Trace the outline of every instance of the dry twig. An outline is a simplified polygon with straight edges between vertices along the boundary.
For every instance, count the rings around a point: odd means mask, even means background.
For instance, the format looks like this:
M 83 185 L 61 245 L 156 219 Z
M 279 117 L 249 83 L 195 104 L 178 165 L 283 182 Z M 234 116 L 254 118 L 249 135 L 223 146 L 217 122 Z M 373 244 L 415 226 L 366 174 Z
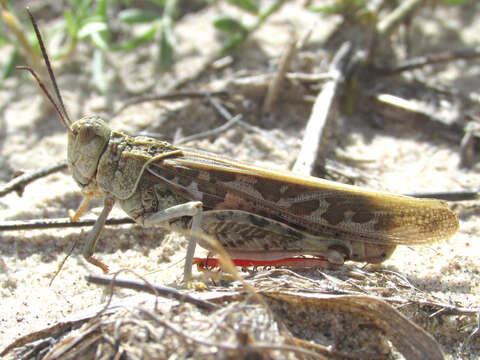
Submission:
M 5 195 L 13 191 L 15 191 L 21 196 L 24 190 L 25 186 L 34 181 L 38 179 L 46 176 L 55 172 L 63 170 L 67 168 L 67 164 L 65 160 L 60 163 L 41 169 L 26 173 L 16 177 L 6 184 L 0 189 L 0 197 Z
M 293 169 L 294 172 L 308 175 L 312 174 L 315 164 L 324 164 L 328 147 L 326 143 L 327 132 L 330 131 L 334 121 L 334 104 L 338 93 L 338 89 L 345 79 L 344 73 L 346 69 L 351 48 L 350 44 L 346 42 L 341 47 L 335 55 L 328 72 L 332 75 L 332 80 L 325 83 L 313 106 L 312 111 L 305 130 L 302 146 Z
M 179 145 L 187 142 L 197 140 L 222 133 L 226 131 L 232 127 L 240 121 L 243 115 L 239 114 L 229 118 L 227 122 L 220 126 L 214 129 L 209 130 L 189 136 L 183 137 L 175 141 L 175 145 Z
M 452 191 L 448 192 L 424 193 L 420 193 L 406 194 L 409 196 L 420 198 L 430 198 L 437 199 L 454 202 L 459 201 L 465 201 L 478 200 L 480 197 L 480 192 L 476 191 Z
M 0 231 L 6 231 L 29 230 L 39 229 L 62 228 L 85 227 L 93 226 L 96 220 L 85 220 L 73 222 L 68 218 L 59 218 L 55 219 L 41 219 L 10 221 L 6 221 L 0 222 Z M 112 225 L 133 224 L 136 222 L 132 219 L 127 217 L 121 218 L 111 218 L 106 221 L 106 225 Z
M 110 277 L 99 275 L 87 275 L 86 278 L 87 281 L 98 285 L 111 286 L 146 292 L 158 296 L 162 296 L 175 299 L 182 302 L 187 302 L 207 310 L 215 310 L 221 308 L 217 305 L 205 300 L 199 299 L 187 294 L 182 293 L 172 288 L 164 286 L 149 284 L 142 282 L 131 280 L 118 279 L 115 277 Z
M 453 121 L 448 121 L 434 114 L 429 113 L 426 111 L 416 103 L 391 94 L 375 94 L 371 96 L 371 99 L 376 112 L 388 119 L 393 119 L 399 121 L 406 122 L 410 121 L 414 123 L 418 123 L 427 125 L 431 127 L 441 135 L 451 141 L 460 142 L 460 139 L 463 138 L 465 131 L 463 127 L 460 123 Z
M 462 59 L 475 59 L 480 57 L 480 46 L 479 48 L 464 50 L 452 51 L 448 51 L 440 53 L 423 56 L 406 60 L 395 66 L 390 68 L 376 68 L 380 73 L 382 75 L 394 75 L 405 71 L 409 71 L 420 68 L 430 65 L 455 61 Z
M 221 90 L 219 91 L 211 91 L 213 92 L 205 91 L 174 92 L 166 93 L 167 94 L 156 95 L 142 96 L 131 99 L 127 101 L 118 109 L 113 113 L 112 117 L 115 117 L 127 108 L 131 106 L 146 102 L 161 101 L 175 101 L 182 100 L 190 98 L 203 98 L 213 96 L 224 96 L 228 95 L 228 91 Z
M 270 83 L 268 89 L 264 102 L 262 110 L 262 114 L 268 114 L 275 103 L 277 99 L 287 72 L 289 68 L 296 51 L 297 40 L 294 31 L 291 32 L 291 37 L 286 49 L 281 57 L 279 66 L 277 71 L 274 77 Z
M 402 2 L 401 2 L 399 6 L 381 21 L 377 25 L 376 30 L 377 36 L 381 39 L 386 37 L 390 35 L 395 29 L 399 25 L 409 16 L 411 15 L 413 11 L 425 1 L 423 0 L 407 0 Z

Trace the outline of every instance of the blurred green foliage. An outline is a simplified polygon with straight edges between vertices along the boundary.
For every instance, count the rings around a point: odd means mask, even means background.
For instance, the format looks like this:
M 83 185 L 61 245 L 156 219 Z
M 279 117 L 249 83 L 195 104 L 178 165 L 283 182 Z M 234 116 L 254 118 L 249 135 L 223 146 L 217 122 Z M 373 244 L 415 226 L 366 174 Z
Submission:
M 92 60 L 93 77 L 98 90 L 104 94 L 108 89 L 104 75 L 105 57 L 106 52 L 131 52 L 143 44 L 156 42 L 158 51 L 156 61 L 159 71 L 168 71 L 174 61 L 175 53 L 175 44 L 174 28 L 181 6 L 190 6 L 193 1 L 165 0 L 147 0 L 140 2 L 132 0 L 69 0 L 67 9 L 63 12 L 63 21 L 43 36 L 60 36 L 62 46 L 56 53 L 50 54 L 52 60 L 73 56 L 79 43 L 88 43 L 95 48 Z M 11 0 L 0 0 L 3 12 L 0 18 L 0 46 L 13 45 L 13 50 L 0 72 L 0 87 L 3 80 L 12 75 L 15 66 L 21 55 L 30 54 L 26 57 L 38 57 L 38 50 L 36 55 L 31 53 L 31 49 L 36 48 L 36 39 L 25 14 L 19 9 L 14 7 Z M 255 21 L 250 25 L 246 25 L 234 17 L 224 16 L 213 21 L 213 25 L 223 34 L 225 42 L 218 52 L 219 56 L 234 50 L 274 12 L 286 1 L 277 0 L 265 10 L 261 11 L 257 2 L 253 0 L 223 0 L 226 2 L 253 16 Z M 200 7 L 209 5 L 214 0 L 196 0 Z M 27 34 L 24 41 L 19 38 L 21 34 Z M 33 59 L 34 66 L 39 64 Z
M 245 13 L 245 17 L 225 14 L 213 20 L 212 24 L 222 36 L 223 42 L 216 56 L 222 56 L 235 50 L 272 14 L 284 4 L 287 0 L 278 0 L 267 2 L 268 6 L 262 8 L 256 0 L 148 0 L 138 1 L 132 0 L 68 0 L 68 5 L 58 26 L 50 29 L 44 36 L 60 36 L 62 46 L 56 53 L 51 54 L 52 60 L 73 56 L 79 43 L 89 43 L 94 49 L 92 60 L 93 75 L 97 89 L 104 94 L 109 89 L 104 76 L 105 56 L 107 52 L 132 52 L 143 44 L 155 42 L 157 46 L 156 61 L 159 71 L 168 71 L 174 62 L 176 45 L 174 33 L 174 26 L 184 8 L 187 13 L 194 3 L 200 8 L 214 2 L 222 2 L 227 3 Z M 0 69 L 0 87 L 3 80 L 12 75 L 14 69 L 21 56 L 26 56 L 34 66 L 39 66 L 36 38 L 25 14 L 15 7 L 13 0 L 0 0 L 2 12 L 0 19 L 0 46 L 11 45 L 13 49 Z M 369 22 L 375 17 L 370 8 L 371 0 L 332 0 L 310 9 L 327 15 L 339 14 L 359 20 L 367 18 Z M 471 0 L 439 0 L 448 5 L 458 5 L 467 3 Z

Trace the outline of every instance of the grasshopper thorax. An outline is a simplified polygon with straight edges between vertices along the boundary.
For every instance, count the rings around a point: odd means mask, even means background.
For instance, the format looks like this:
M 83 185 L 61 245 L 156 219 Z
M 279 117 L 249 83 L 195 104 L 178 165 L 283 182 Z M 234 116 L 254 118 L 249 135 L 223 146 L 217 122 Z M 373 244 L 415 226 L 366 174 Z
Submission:
M 110 138 L 111 130 L 107 124 L 97 116 L 93 115 L 88 115 L 70 125 L 72 130 L 68 132 L 68 165 L 74 179 L 80 187 L 84 188 L 91 184 L 95 179 L 98 163 L 103 152 Z

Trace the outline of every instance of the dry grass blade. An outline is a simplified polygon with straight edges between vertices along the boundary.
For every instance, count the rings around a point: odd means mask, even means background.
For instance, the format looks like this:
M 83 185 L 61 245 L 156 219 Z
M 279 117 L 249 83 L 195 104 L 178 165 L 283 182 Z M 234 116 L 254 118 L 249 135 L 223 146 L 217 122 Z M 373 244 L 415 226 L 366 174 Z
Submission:
M 204 357 L 208 359 L 233 358 L 245 359 L 251 356 L 262 356 L 289 359 L 308 358 L 324 360 L 324 356 L 295 343 L 289 345 L 289 339 L 279 331 L 278 323 L 262 305 L 249 303 L 249 297 L 238 293 L 218 293 L 202 294 L 204 298 L 232 305 L 212 312 L 207 313 L 190 304 L 176 305 L 174 301 L 162 299 L 160 306 L 156 306 L 153 297 L 141 297 L 126 299 L 109 308 L 107 312 L 99 313 L 78 318 L 76 323 L 65 323 L 34 334 L 21 343 L 17 342 L 4 351 L 2 356 L 15 349 L 17 355 L 28 350 L 35 357 L 32 341 L 47 338 L 54 338 L 46 345 L 48 353 L 44 359 L 55 360 L 74 358 L 95 358 L 95 354 L 102 353 L 104 359 L 122 355 L 133 358 L 141 354 L 151 354 L 153 358 L 163 359 L 172 356 L 181 359 Z
M 336 310 L 353 315 L 357 317 L 363 317 L 369 320 L 372 324 L 364 326 L 375 326 L 382 331 L 388 339 L 406 359 L 414 359 L 433 360 L 444 359 L 444 356 L 437 342 L 426 332 L 385 302 L 369 296 L 340 296 L 320 294 L 309 294 L 271 292 L 263 294 L 268 297 L 285 302 L 291 307 L 299 308 L 320 309 Z
M 263 114 L 267 114 L 270 112 L 276 101 L 280 92 L 282 85 L 290 66 L 293 58 L 295 54 L 297 45 L 297 41 L 295 33 L 292 28 L 291 34 L 291 38 L 286 49 L 281 57 L 278 69 L 272 81 L 269 85 L 268 90 L 265 97 L 262 110 Z
M 26 337 L 22 343 L 16 342 L 2 352 L 2 357 L 15 348 L 18 355 L 23 347 L 34 350 L 32 342 L 47 338 L 54 338 L 49 344 L 47 359 L 66 359 L 73 355 L 78 358 L 86 356 L 102 349 L 112 356 L 122 353 L 127 357 L 146 352 L 164 358 L 174 354 L 180 359 L 202 356 L 208 359 L 216 359 L 223 356 L 239 358 L 262 355 L 272 359 L 281 356 L 286 359 L 308 358 L 323 359 L 343 358 L 368 359 L 385 358 L 391 350 L 390 346 L 375 348 L 383 343 L 391 342 L 406 359 L 444 359 L 439 346 L 432 337 L 383 301 L 368 296 L 344 296 L 320 294 L 269 291 L 258 294 L 265 298 L 274 312 L 274 316 L 262 305 L 249 301 L 250 297 L 239 293 L 202 293 L 202 298 L 221 303 L 225 307 L 207 313 L 190 304 L 178 304 L 173 300 L 162 299 L 160 306 L 155 305 L 154 297 L 141 297 L 126 299 L 109 308 L 107 312 L 77 318 L 75 322 L 65 322 Z M 339 325 L 352 328 L 354 340 L 350 338 L 350 331 L 344 331 L 344 339 L 332 338 L 336 343 L 334 351 L 328 341 L 317 341 L 323 334 L 328 336 Z M 279 311 L 289 313 L 281 319 L 288 327 L 292 327 L 291 319 L 306 332 L 300 337 L 296 333 L 293 344 L 291 336 L 280 330 L 282 326 L 277 317 Z M 319 326 L 313 320 L 326 317 L 326 327 Z
M 310 356 L 315 359 L 324 360 L 324 357 L 314 352 L 299 347 L 284 345 L 264 344 L 256 343 L 252 340 L 249 341 L 254 343 L 252 344 L 242 344 L 239 346 L 233 346 L 222 343 L 214 343 L 202 340 L 194 337 L 178 329 L 167 322 L 160 319 L 152 313 L 143 309 L 142 312 L 155 322 L 171 331 L 177 335 L 201 345 L 219 348 L 229 351 L 244 354 L 248 356 L 248 354 L 257 353 L 268 351 L 278 350 L 282 352 L 291 352 Z M 240 331 L 238 337 L 241 343 L 245 342 L 242 338 Z

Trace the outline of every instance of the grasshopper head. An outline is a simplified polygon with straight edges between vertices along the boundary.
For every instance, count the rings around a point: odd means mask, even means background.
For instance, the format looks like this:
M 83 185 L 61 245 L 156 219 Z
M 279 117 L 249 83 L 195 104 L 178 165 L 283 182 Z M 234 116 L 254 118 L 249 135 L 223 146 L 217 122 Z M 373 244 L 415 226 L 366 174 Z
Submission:
M 71 126 L 71 131 L 68 131 L 68 165 L 74 179 L 82 188 L 88 185 L 94 180 L 100 158 L 109 140 L 111 130 L 105 122 L 95 115 L 89 115 L 75 122 Z
M 111 130 L 106 123 L 96 116 L 86 116 L 72 124 L 59 90 L 57 84 L 44 43 L 36 22 L 28 7 L 26 10 L 30 18 L 41 49 L 48 72 L 58 103 L 54 99 L 40 78 L 32 68 L 27 66 L 18 66 L 17 69 L 26 70 L 30 72 L 35 78 L 38 84 L 53 106 L 66 129 L 68 134 L 68 165 L 75 181 L 83 188 L 90 185 L 96 188 L 95 176 L 99 160 L 109 140 L 110 136 Z

